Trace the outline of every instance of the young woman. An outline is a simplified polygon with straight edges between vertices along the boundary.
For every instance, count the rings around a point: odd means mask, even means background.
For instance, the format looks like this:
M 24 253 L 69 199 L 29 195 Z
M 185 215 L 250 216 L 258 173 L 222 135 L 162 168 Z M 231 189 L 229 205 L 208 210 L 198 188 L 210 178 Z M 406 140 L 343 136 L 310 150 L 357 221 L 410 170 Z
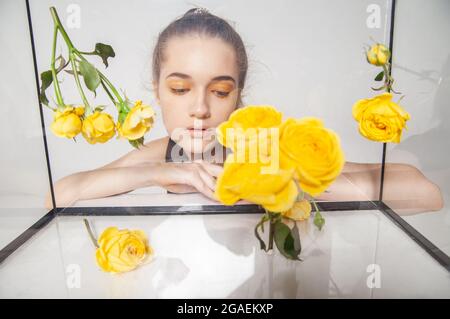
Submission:
M 69 206 L 78 200 L 104 197 L 128 192 L 139 188 L 158 185 L 174 193 L 199 192 L 214 200 L 215 179 L 222 170 L 221 166 L 206 160 L 182 162 L 171 161 L 171 148 L 175 145 L 179 146 L 188 158 L 204 152 L 211 147 L 208 133 L 228 118 L 233 111 L 241 105 L 241 93 L 245 84 L 247 69 L 247 54 L 242 40 L 233 28 L 224 20 L 201 9 L 192 9 L 166 27 L 159 36 L 153 55 L 153 85 L 157 102 L 161 108 L 163 120 L 169 136 L 148 143 L 138 150 L 134 150 L 122 157 L 102 167 L 93 170 L 81 172 L 63 178 L 54 185 L 57 206 Z M 401 164 L 387 164 L 385 179 L 385 200 L 392 199 L 398 201 L 396 207 L 410 212 L 438 210 L 443 206 L 442 198 L 438 187 L 430 181 L 413 166 Z M 380 180 L 380 164 L 360 164 L 347 162 L 341 175 L 329 189 L 317 199 L 322 200 L 343 201 L 354 200 L 377 200 Z M 200 145 L 196 150 L 191 147 L 195 144 Z

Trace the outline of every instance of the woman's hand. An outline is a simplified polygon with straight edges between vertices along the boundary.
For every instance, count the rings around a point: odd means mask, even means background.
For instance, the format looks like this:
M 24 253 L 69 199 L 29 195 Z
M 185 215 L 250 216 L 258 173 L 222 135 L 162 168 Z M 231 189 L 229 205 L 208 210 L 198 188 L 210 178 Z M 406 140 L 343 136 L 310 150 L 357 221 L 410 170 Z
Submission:
M 190 163 L 162 163 L 158 170 L 152 174 L 156 174 L 155 179 L 157 184 L 171 192 L 178 193 L 199 192 L 211 199 L 216 200 L 214 194 L 217 176 L 221 173 L 223 169 L 221 166 L 202 161 L 197 161 Z

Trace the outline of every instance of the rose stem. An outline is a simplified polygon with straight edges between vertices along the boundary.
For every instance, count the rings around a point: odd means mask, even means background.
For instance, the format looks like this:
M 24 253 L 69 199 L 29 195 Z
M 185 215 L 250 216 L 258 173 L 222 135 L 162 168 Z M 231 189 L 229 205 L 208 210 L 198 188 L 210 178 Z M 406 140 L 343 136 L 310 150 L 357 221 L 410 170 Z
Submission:
M 91 240 L 96 248 L 99 248 L 99 246 L 96 239 L 95 240 L 95 236 L 94 236 L 91 228 L 89 223 L 87 219 L 83 219 L 84 221 L 84 225 L 85 223 L 86 228 L 91 239 Z

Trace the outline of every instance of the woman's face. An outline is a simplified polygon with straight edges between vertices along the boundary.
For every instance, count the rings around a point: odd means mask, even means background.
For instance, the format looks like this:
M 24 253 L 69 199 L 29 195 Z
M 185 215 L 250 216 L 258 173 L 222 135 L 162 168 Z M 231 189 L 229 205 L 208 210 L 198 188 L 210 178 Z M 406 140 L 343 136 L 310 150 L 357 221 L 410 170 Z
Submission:
M 239 94 L 238 83 L 238 71 L 235 50 L 221 39 L 198 35 L 188 35 L 190 36 L 174 37 L 169 40 L 164 52 L 164 58 L 161 64 L 160 77 L 158 82 L 153 82 L 157 100 L 162 110 L 164 124 L 171 138 L 175 141 L 188 153 L 196 153 L 203 152 L 214 145 L 214 136 L 215 128 L 222 122 L 227 120 L 229 116 L 236 108 Z

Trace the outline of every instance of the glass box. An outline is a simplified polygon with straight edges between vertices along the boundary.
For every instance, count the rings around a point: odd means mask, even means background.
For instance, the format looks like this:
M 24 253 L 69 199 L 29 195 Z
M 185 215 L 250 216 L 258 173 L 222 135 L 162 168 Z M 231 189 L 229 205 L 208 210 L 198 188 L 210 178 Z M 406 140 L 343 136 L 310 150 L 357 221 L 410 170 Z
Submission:
M 248 57 L 248 68 L 241 98 L 244 105 L 274 105 L 287 117 L 316 116 L 339 135 L 346 162 L 338 182 L 318 200 L 318 207 L 327 222 L 322 230 L 316 228 L 312 219 L 296 223 L 302 243 L 301 261 L 286 260 L 276 249 L 271 253 L 262 252 L 253 230 L 264 211 L 261 206 L 245 201 L 225 206 L 194 191 L 179 193 L 170 188 L 136 182 L 140 177 L 152 173 L 143 168 L 137 176 L 119 167 L 133 167 L 136 156 L 122 157 L 134 150 L 123 138 L 93 145 L 80 137 L 74 139 L 57 137 L 52 130 L 53 114 L 40 100 L 43 72 L 50 68 L 54 27 L 49 8 L 55 7 L 66 30 L 76 47 L 87 52 L 93 49 L 95 43 L 107 43 L 114 47 L 115 56 L 110 58 L 106 69 L 98 56 L 91 59 L 131 99 L 140 99 L 153 106 L 156 114 L 152 129 L 145 135 L 146 141 L 158 141 L 162 152 L 166 151 L 169 116 L 179 120 L 184 116 L 161 107 L 160 83 L 155 80 L 154 48 L 162 30 L 194 6 L 185 1 L 87 1 L 5 0 L 0 3 L 1 44 L 0 59 L 2 74 L 0 85 L 3 111 L 0 204 L 0 297 L 5 298 L 354 298 L 450 298 L 450 240 L 450 165 L 449 127 L 445 122 L 450 91 L 450 4 L 447 0 L 423 1 L 390 0 L 352 1 L 199 1 L 196 6 L 226 20 L 241 37 Z M 379 69 L 367 63 L 364 50 L 375 43 L 384 43 L 391 50 L 393 89 L 401 93 L 394 96 L 411 116 L 399 144 L 369 141 L 360 134 L 351 110 L 356 101 L 380 94 L 370 89 L 381 82 L 373 81 Z M 95 251 L 82 219 L 88 219 L 96 237 L 109 226 L 145 230 L 156 255 L 151 263 L 128 273 L 113 275 L 101 271 L 95 261 Z M 65 100 L 82 103 L 69 72 L 61 71 L 60 85 Z M 87 172 L 108 172 L 119 169 L 102 183 L 112 194 L 86 182 Z M 108 95 L 89 92 L 85 94 L 98 105 L 109 105 Z M 212 100 L 194 101 L 189 118 Z M 211 62 L 204 59 L 187 66 L 194 73 Z M 65 52 L 65 43 L 59 39 L 55 49 L 57 54 Z M 156 150 L 148 153 L 146 161 L 156 162 Z M 189 51 L 173 50 L 174 57 L 187 56 Z M 57 98 L 50 87 L 46 95 L 51 102 Z M 75 190 L 89 198 L 66 195 Z

